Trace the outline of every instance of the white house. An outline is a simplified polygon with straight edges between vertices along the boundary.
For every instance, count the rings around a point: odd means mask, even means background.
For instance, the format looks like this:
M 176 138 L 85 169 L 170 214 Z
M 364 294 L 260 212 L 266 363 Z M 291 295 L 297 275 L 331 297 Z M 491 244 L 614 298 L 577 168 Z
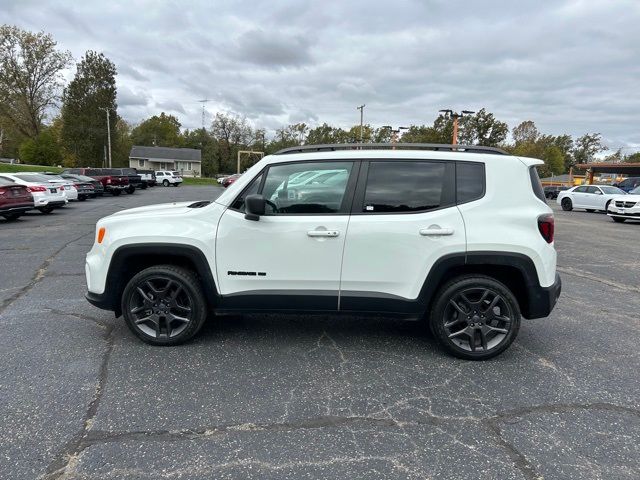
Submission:
M 142 170 L 165 170 L 178 171 L 184 176 L 188 177 L 201 176 L 201 150 L 196 149 L 184 148 L 154 147 L 140 146 L 133 146 L 129 156 L 129 161 L 130 167 Z

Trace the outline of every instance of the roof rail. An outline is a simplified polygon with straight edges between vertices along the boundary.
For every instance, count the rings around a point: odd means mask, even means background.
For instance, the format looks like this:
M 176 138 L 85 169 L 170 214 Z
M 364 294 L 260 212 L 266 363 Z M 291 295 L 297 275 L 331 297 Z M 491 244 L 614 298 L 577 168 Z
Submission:
M 349 144 L 326 144 L 297 146 L 281 149 L 274 154 L 277 155 L 299 153 L 305 153 L 342 150 L 388 150 L 392 149 L 399 150 L 422 150 L 443 151 L 473 153 L 487 153 L 505 155 L 511 155 L 503 149 L 495 147 L 468 145 L 435 144 L 429 143 L 351 143 Z

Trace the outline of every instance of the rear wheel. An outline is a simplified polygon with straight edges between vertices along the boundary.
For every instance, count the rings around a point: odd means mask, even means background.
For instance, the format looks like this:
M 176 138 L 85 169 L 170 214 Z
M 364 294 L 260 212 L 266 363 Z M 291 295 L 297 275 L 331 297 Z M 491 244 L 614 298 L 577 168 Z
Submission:
M 6 220 L 9 221 L 13 221 L 18 219 L 22 214 L 23 213 L 8 213 L 3 215 Z
M 50 214 L 54 209 L 54 207 L 50 206 L 46 206 L 44 207 L 39 207 L 38 209 L 41 213 L 46 214 Z
M 626 218 L 616 217 L 610 217 L 612 218 L 614 222 L 621 223 L 625 222 Z
M 119 196 L 121 194 L 121 190 L 117 189 L 116 190 L 112 190 L 111 192 L 113 196 Z
M 165 179 L 164 181 L 163 179 L 163 183 L 162 181 L 164 187 L 168 187 L 169 185 L 169 181 Z
M 135 188 L 134 186 L 130 186 L 125 190 L 127 194 L 133 194 L 135 192 Z
M 520 324 L 520 311 L 517 301 L 511 291 L 503 284 L 492 278 L 480 275 L 466 275 L 448 282 L 436 296 L 430 316 L 430 327 L 437 339 L 444 348 L 457 357 L 472 360 L 484 360 L 494 357 L 507 349 L 517 336 Z
M 79 201 L 84 201 L 88 198 L 84 195 L 79 195 L 78 198 Z
M 134 276 L 128 283 L 124 290 L 121 302 L 122 311 L 128 326 L 134 334 L 146 343 L 163 346 L 176 345 L 188 341 L 199 331 L 207 317 L 207 306 L 201 286 L 195 274 L 189 270 L 169 265 L 160 265 L 145 269 Z
M 571 199 L 567 198 L 563 198 L 561 202 L 561 206 L 564 211 L 570 211 L 574 208 L 573 207 Z

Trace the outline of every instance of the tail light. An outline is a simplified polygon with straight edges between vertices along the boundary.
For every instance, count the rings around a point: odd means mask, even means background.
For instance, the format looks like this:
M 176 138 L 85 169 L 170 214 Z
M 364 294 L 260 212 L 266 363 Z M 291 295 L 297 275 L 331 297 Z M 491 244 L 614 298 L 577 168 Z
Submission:
M 7 191 L 5 188 L 1 188 L 0 186 L 0 196 L 4 195 Z
M 112 181 L 111 177 L 107 177 L 106 179 L 106 183 L 109 184 L 113 183 L 112 182 Z
M 43 186 L 32 186 L 28 187 L 29 192 L 45 192 L 47 189 Z
M 59 188 L 60 191 L 64 191 L 65 189 L 65 188 L 62 184 Z
M 553 214 L 546 214 L 538 216 L 538 228 L 540 233 L 547 243 L 552 243 L 554 240 L 554 218 Z
M 78 186 L 74 184 L 71 185 L 71 186 L 73 189 L 78 190 Z

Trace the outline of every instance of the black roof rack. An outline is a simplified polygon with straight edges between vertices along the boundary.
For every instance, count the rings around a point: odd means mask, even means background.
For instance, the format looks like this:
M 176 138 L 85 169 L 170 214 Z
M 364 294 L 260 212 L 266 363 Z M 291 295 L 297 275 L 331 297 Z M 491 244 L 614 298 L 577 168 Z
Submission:
M 423 150 L 442 151 L 472 153 L 485 153 L 505 155 L 511 155 L 503 149 L 495 147 L 468 145 L 435 144 L 427 143 L 397 143 L 393 144 L 389 143 L 353 143 L 351 144 L 326 144 L 298 146 L 281 149 L 275 153 L 277 155 L 299 153 L 306 153 L 343 150 Z

